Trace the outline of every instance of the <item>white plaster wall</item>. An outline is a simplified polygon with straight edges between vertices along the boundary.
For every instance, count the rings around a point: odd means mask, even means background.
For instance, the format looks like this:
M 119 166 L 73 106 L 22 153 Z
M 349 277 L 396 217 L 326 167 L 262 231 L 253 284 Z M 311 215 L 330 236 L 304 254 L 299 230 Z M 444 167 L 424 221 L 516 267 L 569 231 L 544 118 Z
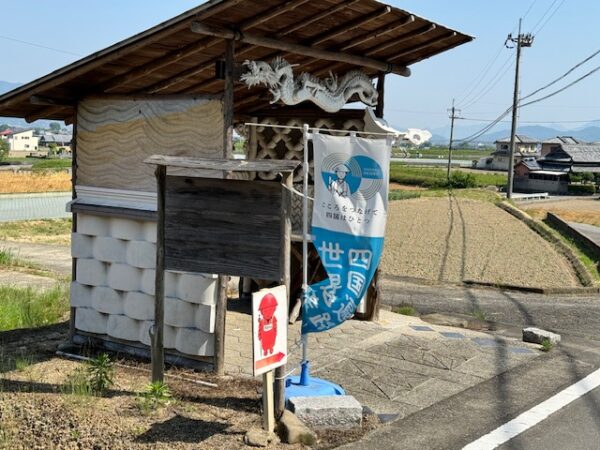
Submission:
M 72 235 L 72 256 L 77 259 L 77 276 L 71 287 L 71 305 L 76 308 L 76 329 L 87 332 L 150 345 L 149 331 L 154 317 L 155 245 L 156 225 L 151 222 L 78 214 L 78 231 Z M 214 351 L 214 335 L 217 276 L 211 275 L 177 272 L 165 272 L 165 349 L 174 349 L 190 356 L 212 356 Z

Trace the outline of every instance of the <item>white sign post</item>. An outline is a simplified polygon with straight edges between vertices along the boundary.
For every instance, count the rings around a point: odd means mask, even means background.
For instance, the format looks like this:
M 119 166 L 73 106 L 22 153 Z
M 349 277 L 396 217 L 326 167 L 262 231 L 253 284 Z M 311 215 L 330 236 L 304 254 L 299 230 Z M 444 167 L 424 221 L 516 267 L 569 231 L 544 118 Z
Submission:
M 273 370 L 287 363 L 287 333 L 288 313 L 287 290 L 286 286 L 279 286 L 272 289 L 264 289 L 253 294 L 252 312 L 253 328 L 253 368 L 254 376 L 263 375 L 263 401 L 264 427 L 266 431 L 273 432 L 275 424 L 273 386 Z

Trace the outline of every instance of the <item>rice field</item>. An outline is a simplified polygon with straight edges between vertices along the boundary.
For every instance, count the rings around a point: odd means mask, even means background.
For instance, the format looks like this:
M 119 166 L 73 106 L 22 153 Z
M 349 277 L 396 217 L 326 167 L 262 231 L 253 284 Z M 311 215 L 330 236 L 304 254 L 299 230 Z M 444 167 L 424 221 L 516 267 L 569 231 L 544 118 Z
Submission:
M 50 172 L 43 171 L 39 172 L 0 172 L 0 194 L 29 193 L 54 192 L 66 192 L 71 190 L 71 175 L 66 172 Z

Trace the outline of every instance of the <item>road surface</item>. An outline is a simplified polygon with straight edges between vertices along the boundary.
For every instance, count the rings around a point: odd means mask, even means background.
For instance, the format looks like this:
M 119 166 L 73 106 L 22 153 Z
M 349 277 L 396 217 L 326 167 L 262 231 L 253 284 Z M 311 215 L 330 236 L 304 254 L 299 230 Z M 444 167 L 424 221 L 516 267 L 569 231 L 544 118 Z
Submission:
M 581 223 L 570 222 L 569 225 L 573 228 L 581 233 L 600 246 L 600 227 L 595 226 L 587 224 Z
M 28 220 L 49 219 L 70 217 L 70 213 L 66 213 L 66 205 L 72 198 L 71 192 L 67 193 L 52 193 L 30 194 L 4 194 L 0 195 L 0 222 Z

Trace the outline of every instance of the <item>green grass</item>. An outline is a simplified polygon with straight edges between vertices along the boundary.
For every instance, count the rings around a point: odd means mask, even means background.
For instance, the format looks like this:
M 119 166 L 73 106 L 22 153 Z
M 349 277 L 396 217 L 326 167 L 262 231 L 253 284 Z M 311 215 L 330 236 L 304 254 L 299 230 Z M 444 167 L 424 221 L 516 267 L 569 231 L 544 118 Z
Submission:
M 442 188 L 447 187 L 447 173 L 445 169 L 439 168 L 414 167 L 395 162 L 390 165 L 390 181 L 396 182 L 400 184 L 411 185 L 427 188 Z M 507 178 L 506 174 L 500 173 L 487 173 L 467 172 L 459 170 L 453 170 L 452 172 L 457 177 L 461 177 L 472 176 L 475 187 L 495 186 L 499 187 L 504 186 L 507 182 Z
M 568 246 L 579 260 L 586 268 L 590 274 L 595 284 L 600 284 L 600 261 L 591 253 L 587 247 L 578 241 L 562 233 L 555 228 L 549 227 L 552 233 Z
M 408 316 L 419 316 L 418 312 L 413 306 L 409 305 L 401 305 L 392 308 L 392 312 L 403 315 Z
M 412 149 L 408 150 L 409 156 L 411 158 L 416 158 L 418 153 L 420 153 L 422 158 L 448 159 L 448 147 L 436 147 L 428 149 Z M 489 156 L 493 149 L 473 150 L 475 149 L 453 149 L 453 159 L 476 160 L 483 157 Z M 404 151 L 396 148 L 393 150 L 394 154 L 403 155 Z
M 38 291 L 31 288 L 23 288 L 8 286 L 0 286 L 0 331 L 4 331 L 22 328 L 32 328 L 54 324 L 60 322 L 66 315 L 69 310 L 69 292 L 67 284 L 61 284 L 51 289 Z
M 546 353 L 551 351 L 553 347 L 553 345 L 551 341 L 549 339 L 545 338 L 546 339 L 543 339 L 541 346 L 541 351 Z
M 441 198 L 449 195 L 449 191 L 446 189 L 430 189 L 428 190 L 416 191 L 394 190 L 390 191 L 389 196 L 389 200 L 392 201 L 405 200 L 417 198 Z M 463 198 L 485 202 L 496 203 L 503 200 L 497 193 L 484 189 L 459 189 L 451 191 L 453 196 L 459 198 Z
M 4 161 L 8 162 L 29 164 L 33 164 L 32 170 L 36 171 L 41 170 L 64 169 L 71 168 L 72 164 L 72 160 L 67 158 L 63 159 L 53 158 L 8 158 Z
M 0 240 L 12 240 L 19 241 L 36 242 L 52 244 L 68 244 L 70 240 L 72 224 L 72 220 L 69 218 L 65 219 L 53 219 L 29 221 L 5 222 L 0 224 Z

